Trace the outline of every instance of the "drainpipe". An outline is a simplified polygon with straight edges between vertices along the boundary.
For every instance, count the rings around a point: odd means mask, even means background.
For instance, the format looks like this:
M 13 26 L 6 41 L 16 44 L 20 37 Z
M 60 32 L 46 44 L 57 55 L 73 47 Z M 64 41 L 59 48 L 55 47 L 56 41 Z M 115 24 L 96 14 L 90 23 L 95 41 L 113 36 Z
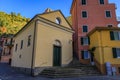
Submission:
M 33 43 L 32 55 L 31 66 L 31 76 L 35 77 L 33 76 L 35 76 L 34 73 L 34 62 L 35 52 L 34 54 L 35 50 L 35 43 L 36 37 L 36 33 L 37 21 L 39 20 L 35 20 L 34 30 Z

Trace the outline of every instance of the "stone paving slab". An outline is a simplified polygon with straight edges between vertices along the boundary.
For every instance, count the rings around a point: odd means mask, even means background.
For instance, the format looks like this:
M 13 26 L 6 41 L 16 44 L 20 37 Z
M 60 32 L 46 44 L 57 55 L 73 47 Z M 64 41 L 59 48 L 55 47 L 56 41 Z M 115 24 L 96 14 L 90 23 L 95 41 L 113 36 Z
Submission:
M 22 77 L 16 76 L 12 77 L 14 76 L 10 76 L 8 77 L 3 77 L 5 78 L 1 77 L 0 79 L 3 80 L 120 80 L 120 75 L 119 77 L 115 76 L 117 77 L 114 76 L 114 77 L 103 76 L 99 77 L 95 76 L 91 77 L 85 77 L 71 78 L 56 78 L 54 79 L 50 78 L 36 77 L 29 77 L 31 76 L 27 77 L 24 77 L 20 76 Z
M 47 78 L 39 76 L 35 77 L 31 77 L 30 75 L 26 75 L 21 73 L 15 72 L 8 64 L 0 63 L 0 80 L 120 80 L 120 76 L 88 76 L 84 77 L 86 76 L 82 77 L 68 78 Z

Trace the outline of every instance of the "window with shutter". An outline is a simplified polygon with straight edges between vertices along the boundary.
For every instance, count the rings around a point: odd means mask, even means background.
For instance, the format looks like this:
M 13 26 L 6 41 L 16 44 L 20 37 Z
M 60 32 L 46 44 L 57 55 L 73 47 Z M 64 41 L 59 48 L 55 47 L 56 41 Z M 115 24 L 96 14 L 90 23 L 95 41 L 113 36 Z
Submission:
M 88 43 L 90 46 L 90 37 L 88 37 Z
M 114 40 L 114 36 L 113 31 L 110 31 L 110 39 L 113 40 Z
M 113 54 L 113 58 L 117 58 L 117 55 L 116 48 L 112 48 Z
M 81 45 L 89 45 L 90 44 L 90 40 L 89 37 L 81 37 Z
M 100 2 L 100 4 L 104 4 L 104 0 L 99 0 Z
M 84 58 L 84 51 L 81 51 L 81 56 L 83 60 Z
M 31 44 L 31 35 L 29 35 L 28 38 L 28 42 L 27 46 L 30 46 Z
M 82 55 L 82 59 L 89 59 L 90 58 L 89 51 L 81 51 Z
M 21 45 L 20 49 L 24 48 L 23 47 L 23 40 L 21 40 Z
M 119 41 L 120 39 L 120 30 L 118 33 Z
M 120 32 L 118 31 L 110 31 L 110 39 L 113 40 L 120 40 Z
M 83 37 L 81 37 L 81 45 L 83 45 Z
M 82 11 L 82 18 L 87 18 L 87 12 L 86 11 Z
M 86 5 L 86 0 L 81 0 L 81 4 L 83 5 Z
M 120 48 L 116 48 L 117 58 L 120 58 Z
M 88 32 L 88 26 L 87 25 L 83 25 L 82 28 L 83 33 L 84 32 Z
M 109 18 L 111 17 L 111 12 L 110 11 L 106 11 L 106 17 Z
M 114 40 L 119 40 L 119 36 L 117 31 L 114 31 Z

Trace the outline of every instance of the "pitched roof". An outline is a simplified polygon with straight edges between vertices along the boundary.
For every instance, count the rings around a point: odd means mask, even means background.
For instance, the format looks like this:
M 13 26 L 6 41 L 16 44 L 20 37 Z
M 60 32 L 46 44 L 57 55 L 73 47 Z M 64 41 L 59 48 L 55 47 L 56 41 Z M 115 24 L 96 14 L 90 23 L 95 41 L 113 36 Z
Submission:
M 120 28 L 118 27 L 96 27 L 88 33 L 87 36 L 90 36 L 92 34 L 96 31 L 111 31 L 115 30 L 116 32 L 116 30 L 120 31 Z
M 40 15 L 44 15 L 53 13 L 57 12 L 61 12 L 60 13 L 63 17 L 72 30 L 73 30 L 72 26 L 70 24 L 61 11 L 62 10 L 56 10 L 54 11 L 50 10 L 52 11 L 41 13 L 43 14 L 37 14 Z M 47 9 L 48 9 L 48 8 L 47 7 Z
M 69 23 L 66 19 L 60 10 L 52 11 L 46 13 L 43 13 L 43 14 L 38 14 L 34 16 L 23 28 L 20 30 L 13 36 L 16 37 L 20 32 L 23 31 L 36 17 L 39 17 L 40 19 L 43 19 L 43 20 L 53 23 L 54 24 L 61 26 L 62 28 L 59 28 L 68 31 L 71 30 L 73 32 L 73 30 L 71 26 Z M 59 11 L 62 14 L 66 21 L 70 25 L 70 28 L 68 28 L 64 26 L 55 23 L 56 23 L 42 17 L 40 17 L 40 15 L 49 14 L 50 13 L 56 12 Z M 71 28 L 71 29 L 70 29 Z

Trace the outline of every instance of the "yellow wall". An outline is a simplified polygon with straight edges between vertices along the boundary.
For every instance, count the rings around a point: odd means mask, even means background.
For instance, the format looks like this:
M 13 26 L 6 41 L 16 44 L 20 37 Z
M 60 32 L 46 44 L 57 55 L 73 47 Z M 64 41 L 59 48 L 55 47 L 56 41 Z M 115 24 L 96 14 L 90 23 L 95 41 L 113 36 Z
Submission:
M 36 21 L 37 22 L 36 26 L 35 41 L 34 52 L 33 67 L 42 67 L 47 66 L 45 67 L 53 66 L 53 46 L 55 42 L 55 40 L 59 40 L 60 41 L 62 45 L 61 46 L 62 48 L 61 65 L 66 65 L 72 61 L 72 36 L 73 32 L 68 24 L 60 13 L 58 10 L 57 12 L 46 14 L 45 14 L 41 16 L 51 21 L 55 22 L 56 17 L 60 17 L 62 22 L 61 25 L 63 25 L 67 27 L 67 30 L 65 30 L 66 28 L 62 26 L 55 24 L 41 18 L 37 17 L 33 20 L 32 21 L 29 25 L 27 25 L 26 29 L 25 29 L 22 31 L 14 38 L 15 40 L 13 52 L 12 61 L 12 66 L 18 67 L 31 68 L 32 55 L 33 47 L 33 42 L 34 34 L 35 24 L 35 20 L 39 20 L 40 21 Z M 28 37 L 30 35 L 32 35 L 31 42 L 31 43 L 30 47 L 27 47 Z M 23 49 L 20 49 L 21 41 L 22 40 L 24 40 Z M 15 46 L 17 42 L 18 44 L 18 49 L 19 50 L 15 51 Z M 21 55 L 21 58 L 18 57 Z
M 68 32 L 64 30 L 62 30 L 53 26 L 51 26 L 41 22 L 39 22 L 37 29 L 37 36 L 36 45 L 35 60 L 35 67 L 51 66 L 53 66 L 53 45 L 55 41 L 56 40 L 57 40 L 61 41 L 62 47 L 62 60 L 61 58 L 62 62 L 62 65 L 65 65 L 69 63 L 72 59 L 72 43 L 69 43 L 69 40 L 72 40 L 72 33 Z
M 92 34 L 90 36 L 90 42 L 91 40 L 90 48 L 95 47 L 96 47 L 96 49 L 94 53 L 95 53 L 95 59 L 101 64 L 105 64 L 103 63 L 110 62 L 112 64 L 120 64 L 120 59 L 118 58 L 113 58 L 113 55 L 112 48 L 120 48 L 120 41 L 110 40 L 110 31 L 108 30 L 103 30 L 101 31 L 96 31 Z
M 27 28 L 22 31 L 15 37 L 14 38 L 15 41 L 12 55 L 12 66 L 16 67 L 20 67 L 31 68 L 31 61 L 32 55 L 33 45 L 33 41 L 34 27 L 35 26 L 34 23 L 29 24 L 31 25 L 27 25 L 30 27 L 25 27 Z M 28 48 L 27 44 L 28 42 L 28 36 L 31 35 L 31 44 Z M 20 49 L 21 44 L 21 40 L 23 40 L 23 49 Z M 15 50 L 15 45 L 18 44 L 18 47 L 16 52 Z M 18 57 L 21 55 L 21 58 Z
M 120 64 L 120 59 L 116 58 L 113 58 L 113 55 L 112 48 L 120 48 L 120 41 L 118 40 L 119 41 L 111 40 L 110 39 L 110 32 L 108 31 L 102 31 L 102 38 L 104 39 L 102 39 L 104 50 L 104 62 L 111 62 L 113 64 Z
M 55 22 L 55 21 L 58 16 L 61 20 L 61 24 L 59 25 L 62 25 L 68 28 L 70 28 L 70 27 L 64 18 L 59 11 L 55 11 L 57 12 L 52 12 L 47 14 L 41 15 L 40 16 L 53 22 Z
M 94 51 L 95 58 L 97 61 L 102 62 L 101 55 L 100 53 L 99 55 L 100 51 L 99 47 L 100 45 L 100 39 L 99 32 L 97 30 L 95 33 L 90 36 L 90 49 L 93 49 L 91 48 L 96 47 L 95 53 Z

